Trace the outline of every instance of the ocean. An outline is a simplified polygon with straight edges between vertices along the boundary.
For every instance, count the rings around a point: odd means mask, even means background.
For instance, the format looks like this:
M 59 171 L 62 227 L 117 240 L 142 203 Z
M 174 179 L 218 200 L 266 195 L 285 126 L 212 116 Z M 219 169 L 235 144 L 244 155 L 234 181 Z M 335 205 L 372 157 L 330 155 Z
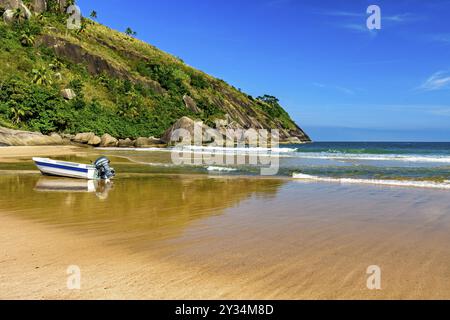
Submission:
M 379 184 L 450 189 L 450 143 L 384 142 L 318 142 L 310 144 L 283 145 L 275 150 L 252 148 L 223 148 L 201 147 L 186 147 L 184 151 L 189 151 L 195 159 L 207 158 L 213 155 L 221 154 L 226 155 L 257 155 L 266 160 L 277 161 L 278 169 L 274 175 L 285 177 L 295 177 L 300 180 L 314 180 L 328 182 Z M 170 164 L 170 156 L 163 161 L 164 166 L 184 167 L 184 170 L 205 171 L 210 174 L 223 175 L 260 175 L 262 166 L 267 168 L 267 164 L 252 165 L 247 161 L 243 164 L 225 162 L 210 164 L 199 162 L 189 165 Z M 133 162 L 155 166 L 155 154 L 179 152 L 179 149 L 148 149 L 116 150 L 118 156 L 125 156 Z

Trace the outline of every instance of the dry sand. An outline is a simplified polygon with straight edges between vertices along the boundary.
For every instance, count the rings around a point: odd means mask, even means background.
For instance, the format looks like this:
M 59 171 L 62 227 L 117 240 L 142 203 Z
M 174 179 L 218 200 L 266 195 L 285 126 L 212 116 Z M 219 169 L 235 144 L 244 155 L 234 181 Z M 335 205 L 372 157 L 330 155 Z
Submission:
M 84 154 L 87 149 L 75 146 L 24 146 L 22 147 L 0 147 L 0 163 L 12 162 L 26 158 L 39 157 L 43 157 L 60 156 L 67 155 Z

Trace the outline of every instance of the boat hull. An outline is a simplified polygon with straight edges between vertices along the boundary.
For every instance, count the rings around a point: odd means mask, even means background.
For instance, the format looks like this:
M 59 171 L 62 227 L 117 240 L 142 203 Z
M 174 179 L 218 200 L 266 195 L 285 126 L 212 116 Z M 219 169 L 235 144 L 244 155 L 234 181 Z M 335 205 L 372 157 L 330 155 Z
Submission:
M 58 161 L 49 159 L 41 158 L 32 158 L 35 164 L 41 172 L 42 174 L 47 175 L 53 176 L 74 178 L 78 179 L 97 180 L 97 172 L 94 166 L 80 164 L 68 162 Z

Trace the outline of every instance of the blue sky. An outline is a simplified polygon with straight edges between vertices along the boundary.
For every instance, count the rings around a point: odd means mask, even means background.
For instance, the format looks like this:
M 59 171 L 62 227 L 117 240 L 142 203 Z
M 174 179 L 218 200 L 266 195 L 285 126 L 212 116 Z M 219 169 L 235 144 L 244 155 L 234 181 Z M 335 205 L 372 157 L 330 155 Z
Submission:
M 128 26 L 137 31 L 139 38 L 183 59 L 187 63 L 221 79 L 253 95 L 270 94 L 277 96 L 296 122 L 317 141 L 343 140 L 424 141 L 450 141 L 450 0 L 399 0 L 381 1 L 335 0 L 331 1 L 271 0 L 129 0 L 125 2 L 120 0 L 78 0 L 84 16 L 94 9 L 98 12 L 98 21 L 123 32 Z M 367 7 L 374 3 L 382 9 L 382 30 L 371 31 L 366 27 Z

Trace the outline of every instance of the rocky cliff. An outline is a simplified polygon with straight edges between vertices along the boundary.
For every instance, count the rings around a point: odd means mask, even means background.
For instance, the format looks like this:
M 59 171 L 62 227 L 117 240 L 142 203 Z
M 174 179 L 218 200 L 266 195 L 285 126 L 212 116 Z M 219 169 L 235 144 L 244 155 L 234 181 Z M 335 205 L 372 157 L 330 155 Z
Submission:
M 155 136 L 163 136 L 164 132 L 184 116 L 203 121 L 210 127 L 238 129 L 279 129 L 282 141 L 309 142 L 309 137 L 297 126 L 283 109 L 276 98 L 267 95 L 256 98 L 244 93 L 223 81 L 210 76 L 187 65 L 179 58 L 170 55 L 129 35 L 112 30 L 89 19 L 83 19 L 81 30 L 67 30 L 65 8 L 73 1 L 65 0 L 0 0 L 0 8 L 6 21 L 0 24 L 0 78 L 2 85 L 0 92 L 0 122 L 13 128 L 37 131 L 47 134 L 54 132 L 65 133 L 92 132 L 99 136 L 110 134 L 120 139 Z M 21 16 L 17 14 L 18 7 L 22 11 Z M 32 12 L 31 16 L 27 15 L 28 9 Z

